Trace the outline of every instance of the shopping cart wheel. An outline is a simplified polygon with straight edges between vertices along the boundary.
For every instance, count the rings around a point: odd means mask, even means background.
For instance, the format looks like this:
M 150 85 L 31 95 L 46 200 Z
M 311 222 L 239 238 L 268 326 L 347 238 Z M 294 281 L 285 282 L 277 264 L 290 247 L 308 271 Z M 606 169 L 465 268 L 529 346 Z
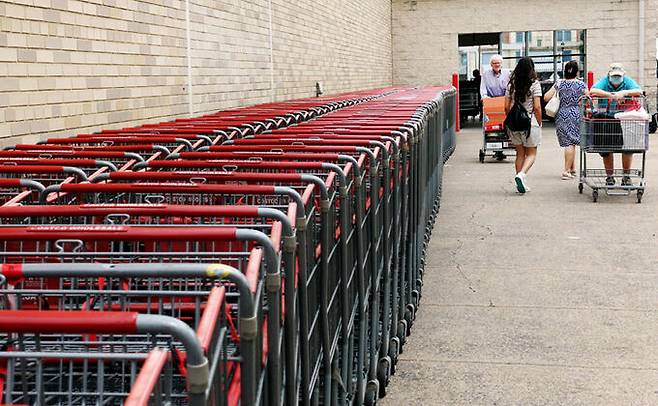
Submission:
M 584 189 L 583 183 L 579 183 L 578 188 L 580 194 L 584 193 L 583 192 L 583 188 Z
M 595 189 L 592 193 L 592 199 L 594 203 L 595 201 L 595 204 L 598 200 L 598 191 L 596 190 Z
M 376 380 L 372 380 L 367 383 L 366 387 L 364 403 L 365 406 L 375 406 L 377 403 L 379 391 L 379 382 Z
M 393 375 L 395 374 L 395 367 L 398 361 L 401 346 L 400 345 L 400 340 L 397 336 L 390 339 L 389 348 L 389 356 L 391 360 L 391 367 L 390 374 Z
M 398 328 L 397 337 L 398 338 L 400 343 L 399 352 L 400 354 L 403 353 L 404 344 L 406 343 L 406 338 L 408 334 L 408 325 L 406 320 L 400 320 L 398 324 Z
M 406 332 L 407 336 L 410 335 L 410 330 L 412 325 L 413 325 L 415 309 L 414 305 L 410 304 L 407 307 L 405 311 L 404 320 L 406 321 L 407 325 L 407 330 Z
M 637 194 L 637 202 L 638 204 L 641 203 L 644 191 L 643 189 L 638 189 Z
M 378 393 L 380 398 L 385 397 L 386 395 L 386 387 L 389 382 L 391 374 L 391 358 L 387 356 L 380 359 L 377 370 L 377 378 L 379 382 L 379 389 Z
M 484 151 L 480 150 L 479 153 L 479 159 L 480 163 L 484 163 L 485 155 Z
M 415 312 L 419 305 L 421 294 L 420 292 L 422 288 L 422 274 L 421 274 L 421 278 L 418 278 L 416 282 L 417 290 L 412 291 L 412 301 L 414 318 L 415 320 Z M 421 273 L 425 270 L 423 269 L 421 272 Z

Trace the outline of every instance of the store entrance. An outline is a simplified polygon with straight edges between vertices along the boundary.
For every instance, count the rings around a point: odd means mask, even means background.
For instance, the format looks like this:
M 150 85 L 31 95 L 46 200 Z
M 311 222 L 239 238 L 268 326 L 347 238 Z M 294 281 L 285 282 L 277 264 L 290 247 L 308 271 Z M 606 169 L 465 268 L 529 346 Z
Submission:
M 503 58 L 503 69 L 513 70 L 520 58 L 527 56 L 531 57 L 535 64 L 535 69 L 544 93 L 554 84 L 557 79 L 562 78 L 564 64 L 573 60 L 578 61 L 580 69 L 579 76 L 584 81 L 587 70 L 586 43 L 586 30 L 571 29 L 573 30 L 540 31 L 517 31 L 505 32 L 460 34 L 458 38 L 460 66 L 458 70 L 460 79 L 460 103 L 465 102 L 464 108 L 460 107 L 460 114 L 465 114 L 464 119 L 476 115 L 472 100 L 479 96 L 473 95 L 475 83 L 473 72 L 477 70 L 482 73 L 488 69 L 491 57 L 496 54 L 500 54 Z

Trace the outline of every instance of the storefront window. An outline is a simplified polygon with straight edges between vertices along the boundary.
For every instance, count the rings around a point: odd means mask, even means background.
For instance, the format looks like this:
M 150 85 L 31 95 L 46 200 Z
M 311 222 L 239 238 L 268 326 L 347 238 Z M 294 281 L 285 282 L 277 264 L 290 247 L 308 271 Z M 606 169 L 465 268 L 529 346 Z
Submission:
M 583 78 L 587 69 L 585 52 L 586 30 L 562 30 L 551 31 L 517 31 L 497 33 L 463 34 L 465 38 L 460 38 L 460 61 L 460 75 L 465 78 L 470 78 L 472 69 L 478 68 L 483 71 L 489 68 L 490 58 L 495 54 L 500 54 L 503 58 L 503 68 L 513 70 L 521 57 L 528 56 L 532 58 L 535 64 L 535 68 L 540 80 L 546 86 L 563 76 L 563 65 L 572 60 L 578 61 L 581 69 L 578 77 Z M 485 37 L 479 42 L 474 40 L 474 36 Z
M 584 77 L 585 68 L 585 30 L 559 30 L 555 31 L 537 31 L 501 33 L 501 42 L 500 47 L 504 61 L 504 68 L 514 69 L 519 58 L 526 56 L 531 57 L 535 63 L 535 69 L 541 81 L 552 82 L 557 78 L 561 78 L 563 74 L 563 65 L 570 60 L 577 60 L 581 68 L 580 77 Z
M 510 69 L 514 68 L 517 60 L 525 54 L 526 42 L 525 40 L 526 36 L 526 32 L 509 32 L 507 33 L 501 33 L 501 54 L 503 58 L 503 68 Z
M 571 39 L 572 31 L 564 30 L 560 31 L 556 31 L 557 39 L 557 41 L 563 41 L 567 42 L 572 40 Z
M 517 32 L 516 35 L 516 42 L 519 43 L 524 43 L 525 39 L 524 38 L 524 33 L 522 32 Z

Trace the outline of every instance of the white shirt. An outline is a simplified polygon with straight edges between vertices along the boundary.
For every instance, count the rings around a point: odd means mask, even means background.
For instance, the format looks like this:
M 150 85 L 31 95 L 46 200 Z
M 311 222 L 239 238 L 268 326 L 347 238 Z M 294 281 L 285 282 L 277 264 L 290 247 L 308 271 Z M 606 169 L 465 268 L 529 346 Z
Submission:
M 510 79 L 510 73 L 508 70 L 502 69 L 497 76 L 492 69 L 487 69 L 481 77 L 480 92 L 482 98 L 489 97 L 497 97 L 504 96 Z

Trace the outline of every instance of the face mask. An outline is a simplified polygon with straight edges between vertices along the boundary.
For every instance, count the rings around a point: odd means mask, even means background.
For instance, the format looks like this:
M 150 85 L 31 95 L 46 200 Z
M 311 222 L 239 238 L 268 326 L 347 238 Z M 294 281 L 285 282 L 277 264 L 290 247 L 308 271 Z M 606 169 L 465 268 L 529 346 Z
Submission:
M 612 85 L 616 87 L 623 83 L 623 76 L 612 76 L 608 78 L 610 79 L 609 80 Z

